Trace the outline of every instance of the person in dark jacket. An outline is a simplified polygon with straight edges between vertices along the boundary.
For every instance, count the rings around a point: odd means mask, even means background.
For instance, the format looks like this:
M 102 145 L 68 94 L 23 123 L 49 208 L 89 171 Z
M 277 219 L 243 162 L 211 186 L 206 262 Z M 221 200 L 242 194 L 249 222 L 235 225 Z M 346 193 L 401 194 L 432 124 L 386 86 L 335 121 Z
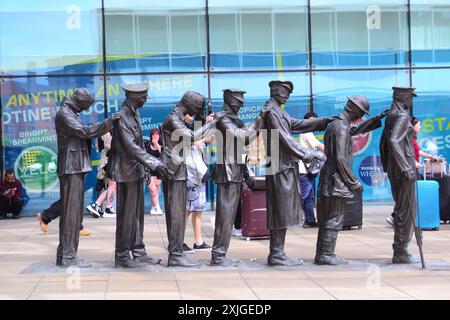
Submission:
M 0 219 L 7 219 L 7 213 L 12 213 L 12 219 L 18 219 L 21 211 L 24 204 L 23 193 L 23 189 L 21 181 L 16 178 L 14 170 L 8 169 L 5 173 L 4 179 L 0 180 Z
M 393 198 L 395 202 L 394 213 L 394 224 L 393 263 L 411 263 L 415 261 L 412 255 L 408 252 L 407 248 L 412 236 L 416 209 L 415 182 L 417 178 L 416 172 L 414 146 L 413 142 L 414 138 L 414 130 L 411 122 L 410 111 L 412 104 L 413 97 L 416 97 L 415 89 L 408 87 L 393 87 L 393 102 L 388 116 L 386 120 L 380 144 L 380 151 L 382 163 L 385 172 L 387 172 L 391 187 Z
M 301 225 L 302 208 L 300 186 L 298 179 L 299 175 L 297 160 L 300 159 L 309 164 L 314 159 L 325 160 L 326 158 L 323 152 L 304 148 L 294 139 L 292 135 L 318 130 L 324 130 L 331 119 L 327 118 L 304 120 L 293 119 L 281 106 L 285 104 L 293 90 L 293 84 L 289 81 L 271 81 L 269 85 L 271 98 L 267 101 L 263 115 L 264 126 L 267 130 L 268 135 L 267 139 L 268 143 L 267 154 L 270 159 L 270 164 L 266 173 L 268 226 L 270 230 L 270 252 L 268 258 L 268 265 L 294 266 L 303 264 L 301 260 L 289 257 L 285 254 L 284 246 L 287 228 Z M 273 134 L 278 134 L 279 142 L 275 146 L 271 143 Z
M 79 267 L 90 267 L 91 265 L 84 260 L 78 259 L 77 254 L 79 239 L 79 233 L 82 217 L 84 205 L 84 178 L 86 173 L 91 171 L 90 139 L 101 136 L 112 129 L 113 125 L 113 120 L 120 118 L 120 114 L 116 113 L 110 118 L 98 123 L 91 125 L 83 125 L 78 114 L 88 109 L 94 101 L 94 97 L 84 88 L 76 90 L 70 97 L 64 97 L 55 118 L 55 124 L 57 136 L 58 151 L 57 166 L 58 174 L 60 181 L 60 192 L 62 203 L 62 209 L 60 219 L 60 228 L 59 243 L 57 251 L 57 265 L 65 267 L 72 265 L 76 265 Z
M 217 198 L 216 213 L 214 235 L 214 241 L 211 254 L 211 265 L 220 266 L 234 265 L 239 263 L 239 260 L 228 258 L 226 256 L 230 241 L 233 224 L 237 211 L 243 179 L 243 169 L 245 165 L 242 160 L 243 150 L 244 145 L 249 143 L 256 138 L 256 134 L 259 129 L 263 127 L 262 117 L 258 116 L 255 121 L 246 127 L 241 119 L 239 119 L 238 113 L 244 102 L 244 93 L 246 92 L 239 89 L 225 89 L 223 94 L 224 102 L 223 111 L 216 114 L 216 128 L 221 134 L 224 143 L 218 143 L 218 152 L 222 157 L 215 166 L 213 174 L 213 178 L 217 185 Z
M 147 255 L 143 241 L 144 225 L 144 192 L 143 181 L 145 174 L 144 167 L 154 172 L 158 176 L 163 176 L 167 174 L 166 167 L 157 159 L 145 151 L 143 143 L 142 129 L 139 109 L 142 108 L 148 97 L 148 85 L 143 83 L 127 85 L 124 88 L 126 98 L 122 105 L 120 112 L 123 116 L 115 122 L 111 147 L 108 153 L 108 163 L 105 171 L 108 178 L 117 181 L 117 203 L 116 210 L 117 214 L 115 256 L 115 267 L 131 268 L 142 267 L 148 264 L 159 264 L 161 259 Z M 133 258 L 131 260 L 130 252 Z
M 357 125 L 351 125 L 352 121 L 360 120 L 364 115 L 369 113 L 370 104 L 365 96 L 358 95 L 349 97 L 344 111 L 327 127 L 324 139 L 325 149 L 327 160 L 320 174 L 318 193 L 317 212 L 319 223 L 319 227 L 316 248 L 315 264 L 324 265 L 336 265 L 348 263 L 346 261 L 335 256 L 335 249 L 338 233 L 342 227 L 347 198 L 353 198 L 353 192 L 362 192 L 363 188 L 362 184 L 355 176 L 352 171 L 352 162 L 353 158 L 351 137 L 360 134 L 374 130 L 381 127 L 381 119 L 387 114 L 388 110 L 368 120 L 361 122 Z
M 189 267 L 198 266 L 199 262 L 187 258 L 183 252 L 183 248 L 186 219 L 185 211 L 186 205 L 187 183 L 187 170 L 184 158 L 184 153 L 183 149 L 190 148 L 193 142 L 205 137 L 209 130 L 214 128 L 215 120 L 208 122 L 203 126 L 195 130 L 191 130 L 185 121 L 185 115 L 188 114 L 192 117 L 202 112 L 207 98 L 198 93 L 188 90 L 162 124 L 163 151 L 162 160 L 168 167 L 169 177 L 163 180 L 164 202 L 165 206 L 168 241 L 168 266 L 174 266 Z

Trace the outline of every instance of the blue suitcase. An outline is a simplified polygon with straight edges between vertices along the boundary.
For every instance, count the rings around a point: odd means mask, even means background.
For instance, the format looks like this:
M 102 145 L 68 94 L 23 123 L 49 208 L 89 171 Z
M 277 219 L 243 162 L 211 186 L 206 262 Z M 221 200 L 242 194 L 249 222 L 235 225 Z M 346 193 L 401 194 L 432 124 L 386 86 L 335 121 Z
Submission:
M 439 185 L 437 181 L 425 181 L 421 180 L 417 182 L 417 196 L 418 202 L 415 223 L 423 230 L 439 230 L 440 223 L 439 192 Z

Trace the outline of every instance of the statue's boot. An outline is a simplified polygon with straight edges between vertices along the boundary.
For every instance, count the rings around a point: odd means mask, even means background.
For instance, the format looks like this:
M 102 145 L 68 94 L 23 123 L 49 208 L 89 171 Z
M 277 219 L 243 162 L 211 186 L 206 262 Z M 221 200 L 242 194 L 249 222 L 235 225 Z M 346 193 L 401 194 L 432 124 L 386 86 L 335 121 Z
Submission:
M 240 260 L 238 259 L 230 258 L 223 256 L 218 257 L 216 256 L 217 257 L 212 257 L 211 260 L 210 265 L 213 266 L 237 266 L 240 264 Z
M 146 264 L 135 259 L 121 260 L 116 259 L 115 262 L 115 268 L 141 268 L 146 266 Z
M 316 250 L 316 255 L 314 261 L 315 264 L 320 265 L 340 265 L 349 263 L 346 260 L 336 257 L 335 252 L 335 248 L 338 234 L 338 230 L 333 229 L 329 229 L 319 228 Z
M 92 264 L 88 262 L 83 259 L 76 257 L 69 258 L 63 257 L 58 256 L 57 259 L 56 265 L 64 268 L 72 266 L 75 266 L 79 268 L 88 268 L 92 267 Z
M 169 254 L 168 263 L 168 267 L 195 267 L 200 266 L 200 262 L 196 260 L 192 260 L 187 258 L 184 254 L 180 255 Z
M 299 259 L 293 258 L 288 257 L 284 252 L 284 248 L 286 233 L 287 229 L 271 229 L 270 234 L 270 252 L 268 258 L 268 266 L 298 266 L 303 264 L 303 261 Z
M 419 262 L 419 258 L 413 255 L 408 252 L 407 248 L 394 248 L 394 252 L 392 260 L 392 263 L 397 264 L 409 264 Z
M 160 264 L 161 260 L 160 258 L 149 256 L 151 255 L 146 255 L 144 256 L 134 257 L 134 261 L 135 260 L 142 263 L 149 265 L 155 265 Z

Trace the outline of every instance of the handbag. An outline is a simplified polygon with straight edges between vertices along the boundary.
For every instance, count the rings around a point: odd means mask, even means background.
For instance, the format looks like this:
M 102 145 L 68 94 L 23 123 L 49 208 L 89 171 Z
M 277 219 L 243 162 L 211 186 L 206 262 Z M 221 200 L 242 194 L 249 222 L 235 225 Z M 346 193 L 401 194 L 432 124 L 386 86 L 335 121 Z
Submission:
M 442 177 L 446 175 L 447 175 L 447 163 L 444 158 L 439 158 L 439 160 L 438 161 L 430 159 L 426 159 L 425 162 L 425 175 L 427 174 L 431 176 L 432 177 Z

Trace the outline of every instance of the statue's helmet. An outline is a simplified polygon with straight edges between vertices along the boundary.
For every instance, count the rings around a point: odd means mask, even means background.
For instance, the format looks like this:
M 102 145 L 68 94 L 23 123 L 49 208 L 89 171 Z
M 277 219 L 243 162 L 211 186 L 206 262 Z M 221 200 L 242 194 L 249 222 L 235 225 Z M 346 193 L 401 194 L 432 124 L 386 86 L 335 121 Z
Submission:
M 76 105 L 77 111 L 81 112 L 88 109 L 93 103 L 95 100 L 94 95 L 89 92 L 86 88 L 80 88 L 75 90 L 72 96 L 73 99 Z
M 362 95 L 356 95 L 348 97 L 347 97 L 350 102 L 366 114 L 368 115 L 369 113 L 370 108 L 370 104 L 367 98 L 368 97 L 366 97 Z M 346 108 L 347 110 L 352 107 L 348 104 L 347 104 Z
M 205 106 L 206 100 L 206 98 L 202 95 L 196 92 L 191 91 L 187 91 L 183 96 L 180 102 L 184 107 L 187 114 L 194 116 L 200 113 L 201 113 Z

